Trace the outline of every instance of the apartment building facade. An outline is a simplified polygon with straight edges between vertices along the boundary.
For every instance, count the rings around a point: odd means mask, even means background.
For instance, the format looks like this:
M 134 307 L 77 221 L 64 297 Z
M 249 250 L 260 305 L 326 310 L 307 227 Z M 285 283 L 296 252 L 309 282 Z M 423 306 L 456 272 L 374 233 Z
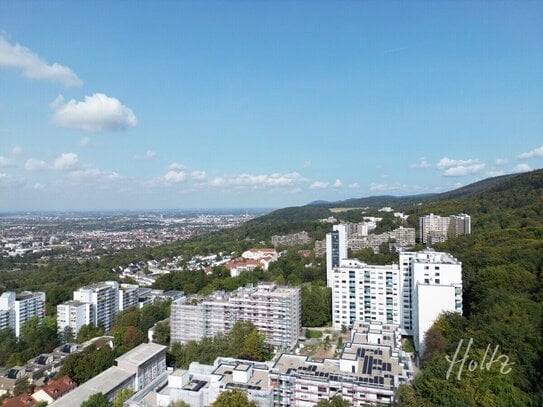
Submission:
M 191 340 L 198 340 L 208 336 L 214 336 L 220 333 L 228 333 L 237 320 L 252 322 L 258 330 L 266 336 L 266 343 L 274 348 L 289 349 L 296 345 L 301 331 L 301 296 L 299 287 L 288 287 L 278 286 L 273 283 L 263 283 L 253 287 L 241 288 L 231 293 L 217 292 L 210 296 L 203 298 L 196 297 L 179 299 L 173 302 L 170 321 L 172 343 L 178 342 L 185 343 Z
M 419 221 L 421 242 L 430 245 L 442 242 L 454 237 L 465 234 L 471 234 L 471 217 L 466 214 L 453 215 L 444 217 L 432 213 L 428 215 L 420 217 Z
M 369 265 L 356 259 L 341 259 L 338 266 L 331 267 L 332 309 L 332 320 L 334 329 L 340 329 L 344 326 L 351 326 L 357 320 L 368 322 L 378 321 L 390 324 L 398 324 L 404 334 L 413 336 L 416 349 L 420 352 L 424 352 L 424 335 L 441 312 L 448 311 L 462 313 L 462 264 L 448 253 L 438 252 L 430 249 L 419 252 L 400 252 L 398 264 L 381 266 Z
M 116 281 L 106 281 L 97 283 L 82 287 L 73 292 L 73 300 L 57 305 L 57 326 L 59 331 L 63 332 L 68 326 L 76 336 L 82 326 L 87 324 L 102 325 L 106 332 L 110 330 L 113 324 L 115 316 L 118 312 L 123 311 L 132 307 L 138 307 L 139 303 L 139 289 L 138 285 L 124 284 L 121 287 Z
M 42 320 L 45 315 L 45 293 L 41 292 L 34 292 L 27 291 L 17 294 L 13 292 L 4 292 L 0 297 L 0 329 L 12 329 L 15 333 L 16 337 L 20 337 L 21 328 L 30 318 L 37 317 Z

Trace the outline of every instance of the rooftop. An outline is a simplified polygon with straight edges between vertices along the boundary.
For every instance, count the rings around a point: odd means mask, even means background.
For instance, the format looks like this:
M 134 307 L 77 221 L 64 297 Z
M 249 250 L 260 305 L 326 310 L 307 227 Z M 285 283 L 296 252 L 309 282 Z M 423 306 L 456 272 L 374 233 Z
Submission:
M 144 343 L 117 358 L 116 360 L 118 363 L 121 362 L 133 364 L 138 365 L 142 363 L 163 351 L 168 347 L 154 343 Z
M 126 381 L 127 381 L 135 374 L 129 371 L 113 366 L 83 384 L 50 405 L 61 407 L 69 407 L 78 406 L 92 395 L 100 392 L 106 395 Z

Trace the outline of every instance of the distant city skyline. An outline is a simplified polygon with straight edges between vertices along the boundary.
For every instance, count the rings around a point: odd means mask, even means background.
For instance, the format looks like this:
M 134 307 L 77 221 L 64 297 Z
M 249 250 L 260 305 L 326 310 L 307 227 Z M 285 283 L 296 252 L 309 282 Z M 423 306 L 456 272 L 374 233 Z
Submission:
M 193 208 L 276 208 L 324 200 L 333 201 L 375 195 L 410 195 L 446 191 L 492 176 L 543 168 L 543 3 L 539 2 L 311 2 L 107 2 L 98 7 L 93 2 L 0 2 L 0 212 L 22 211 Z

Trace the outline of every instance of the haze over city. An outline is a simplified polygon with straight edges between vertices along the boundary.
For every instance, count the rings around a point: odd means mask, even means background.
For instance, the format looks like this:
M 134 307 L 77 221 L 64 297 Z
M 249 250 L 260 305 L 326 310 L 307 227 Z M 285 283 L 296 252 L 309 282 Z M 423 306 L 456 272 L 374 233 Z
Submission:
M 541 168 L 543 161 L 543 5 L 537 2 L 494 3 L 474 2 L 345 3 L 333 2 L 292 3 L 284 2 L 164 2 L 157 8 L 154 2 L 117 2 L 101 8 L 92 3 L 42 2 L 1 2 L 0 7 L 0 211 L 35 210 L 219 207 L 276 207 L 304 204 L 317 199 L 335 200 L 372 195 L 408 195 L 449 190 L 490 176 Z

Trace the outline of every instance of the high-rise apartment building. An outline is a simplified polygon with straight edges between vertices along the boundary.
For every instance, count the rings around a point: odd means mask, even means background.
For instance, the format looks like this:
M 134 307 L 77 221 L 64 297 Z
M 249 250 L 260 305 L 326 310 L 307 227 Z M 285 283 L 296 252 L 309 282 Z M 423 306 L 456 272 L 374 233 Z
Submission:
M 73 333 L 77 335 L 81 326 L 87 324 L 102 325 L 106 332 L 110 330 L 113 324 L 115 316 L 118 312 L 123 311 L 132 307 L 137 307 L 139 302 L 139 287 L 135 285 L 123 284 L 120 288 L 118 283 L 114 281 L 106 281 L 93 284 L 79 288 L 79 290 L 73 292 L 73 301 L 68 301 L 57 306 L 57 326 L 60 331 L 64 331 L 68 325 L 72 329 Z
M 191 340 L 199 340 L 207 336 L 212 336 L 222 333 L 228 333 L 237 320 L 252 322 L 258 330 L 266 336 L 266 343 L 276 348 L 292 348 L 297 343 L 301 330 L 301 300 L 300 289 L 280 286 L 273 283 L 262 283 L 255 287 L 241 288 L 231 293 L 217 292 L 210 296 L 203 298 L 182 298 L 173 302 L 170 320 L 172 343 L 178 342 L 185 343 Z
M 461 214 L 457 215 L 450 215 L 450 222 L 449 229 L 448 233 L 449 237 L 456 237 L 460 235 L 467 234 L 471 234 L 471 217 L 466 214 Z
M 42 320 L 45 315 L 45 293 L 41 292 L 32 292 L 27 291 L 17 294 L 13 292 L 5 292 L 0 297 L 0 329 L 12 329 L 18 338 L 20 334 L 21 328 L 27 321 L 33 317 L 37 317 Z
M 471 234 L 471 217 L 466 214 L 455 215 L 444 217 L 432 214 L 420 217 L 419 221 L 421 242 L 430 245 L 446 241 L 449 237 L 456 237 L 463 234 Z
M 60 332 L 64 332 L 68 326 L 71 330 L 72 334 L 77 335 L 81 327 L 94 321 L 94 308 L 91 303 L 87 303 L 79 301 L 71 300 L 57 306 L 57 327 Z
M 326 253 L 327 275 L 327 286 L 332 287 L 332 270 L 340 265 L 340 261 L 348 257 L 347 238 L 347 226 L 344 224 L 333 225 L 333 232 L 326 234 Z
M 399 265 L 376 266 L 367 264 L 355 259 L 341 259 L 339 266 L 332 267 L 332 320 L 334 329 L 340 329 L 344 326 L 351 326 L 356 321 L 372 322 L 377 321 L 388 324 L 398 324 L 404 334 L 413 335 L 416 348 L 421 353 L 424 348 L 424 335 L 441 312 L 450 311 L 462 313 L 462 265 L 448 253 L 437 252 L 428 249 L 421 252 L 400 252 Z

